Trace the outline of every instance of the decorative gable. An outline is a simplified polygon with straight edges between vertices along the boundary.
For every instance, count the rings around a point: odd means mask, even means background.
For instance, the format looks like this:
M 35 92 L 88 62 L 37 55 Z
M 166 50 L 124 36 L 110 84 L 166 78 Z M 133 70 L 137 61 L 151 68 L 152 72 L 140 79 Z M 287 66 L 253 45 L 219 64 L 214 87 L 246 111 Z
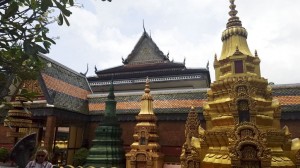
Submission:
M 36 94 L 34 100 L 41 100 L 45 99 L 44 94 L 42 90 L 38 81 L 39 80 L 27 80 L 23 81 L 23 84 L 22 89 L 26 89 L 28 91 Z
M 143 34 L 136 45 L 133 50 L 123 62 L 125 64 L 132 65 L 139 64 L 158 63 L 166 62 L 170 62 L 168 56 L 165 56 L 162 51 L 159 50 L 159 49 L 152 39 L 147 33 L 148 32 L 144 32 Z

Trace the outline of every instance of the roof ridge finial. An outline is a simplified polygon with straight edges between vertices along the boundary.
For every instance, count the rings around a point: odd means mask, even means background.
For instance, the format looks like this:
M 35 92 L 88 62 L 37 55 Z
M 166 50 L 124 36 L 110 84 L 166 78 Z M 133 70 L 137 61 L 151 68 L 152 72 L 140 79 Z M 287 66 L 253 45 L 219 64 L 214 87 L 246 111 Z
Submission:
M 242 24 L 240 20 L 239 21 L 239 17 L 236 16 L 238 12 L 236 9 L 236 5 L 234 4 L 235 0 L 229 0 L 230 2 L 230 7 L 229 5 L 230 10 L 229 13 L 230 17 L 227 24 L 227 28 L 234 26 L 242 26 Z
M 144 23 L 144 18 L 143 21 L 143 29 L 145 33 L 146 31 Z

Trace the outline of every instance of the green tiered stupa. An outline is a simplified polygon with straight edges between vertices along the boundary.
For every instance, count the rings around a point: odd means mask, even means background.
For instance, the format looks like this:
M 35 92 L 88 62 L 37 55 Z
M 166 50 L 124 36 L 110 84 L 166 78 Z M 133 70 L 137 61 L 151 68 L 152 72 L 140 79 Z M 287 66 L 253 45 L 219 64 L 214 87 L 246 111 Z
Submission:
M 96 137 L 93 141 L 93 145 L 90 150 L 87 159 L 86 166 L 103 167 L 107 168 L 116 167 L 120 168 L 125 167 L 125 156 L 123 147 L 123 143 L 121 139 L 121 135 L 122 131 L 119 125 L 116 114 L 116 104 L 114 92 L 113 81 L 112 82 L 106 104 L 105 114 L 103 122 L 99 124 L 99 125 L 96 129 Z

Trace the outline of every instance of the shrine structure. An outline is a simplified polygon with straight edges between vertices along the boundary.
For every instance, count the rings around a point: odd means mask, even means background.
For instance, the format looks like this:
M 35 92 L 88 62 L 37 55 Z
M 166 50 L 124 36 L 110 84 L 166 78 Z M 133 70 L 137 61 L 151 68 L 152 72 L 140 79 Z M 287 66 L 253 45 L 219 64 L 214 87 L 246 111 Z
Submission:
M 267 79 L 261 77 L 260 68 L 260 59 L 256 50 L 254 56 L 250 51 L 247 42 L 247 37 L 248 33 L 237 16 L 236 6 L 234 0 L 230 0 L 230 16 L 225 31 L 223 31 L 222 38 L 223 45 L 221 55 L 219 59 L 215 56 L 214 66 L 216 75 L 216 81 L 211 84 L 211 88 L 207 92 L 208 97 L 207 102 L 203 106 L 203 114 L 206 124 L 206 129 L 203 129 L 200 124 L 188 118 L 186 125 L 186 141 L 182 148 L 181 161 L 181 166 L 185 168 L 190 167 L 221 168 L 259 168 L 282 167 L 286 168 L 299 166 L 299 139 L 291 140 L 291 133 L 286 125 L 282 129 L 280 125 L 281 113 L 280 102 L 272 96 L 272 89 L 268 84 Z
M 164 155 L 160 152 L 160 148 L 158 132 L 156 121 L 157 119 L 153 110 L 153 99 L 150 93 L 149 79 L 147 77 L 145 92 L 142 97 L 141 102 L 141 109 L 139 113 L 136 117 L 138 122 L 135 127 L 134 132 L 133 138 L 134 136 L 134 141 L 131 146 L 131 150 L 126 154 L 126 168 L 162 168 L 164 162 L 163 157 Z

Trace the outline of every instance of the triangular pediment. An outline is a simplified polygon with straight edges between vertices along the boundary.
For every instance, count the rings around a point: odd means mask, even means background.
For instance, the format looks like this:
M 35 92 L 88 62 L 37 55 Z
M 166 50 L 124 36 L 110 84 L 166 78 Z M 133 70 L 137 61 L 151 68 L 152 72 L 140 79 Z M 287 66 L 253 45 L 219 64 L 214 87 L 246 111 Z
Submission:
M 34 98 L 32 99 L 35 100 L 43 100 L 45 99 L 44 94 L 44 89 L 43 91 L 40 85 L 40 82 L 37 80 L 26 80 L 22 82 L 24 83 L 23 84 L 22 89 L 25 89 L 30 92 L 35 94 Z
M 132 51 L 128 56 L 123 62 L 125 64 L 131 65 L 140 64 L 159 63 L 166 62 L 170 62 L 168 56 L 165 56 L 162 51 L 159 50 L 159 49 L 152 39 L 147 33 L 148 32 L 144 32 L 143 34 L 136 45 Z

